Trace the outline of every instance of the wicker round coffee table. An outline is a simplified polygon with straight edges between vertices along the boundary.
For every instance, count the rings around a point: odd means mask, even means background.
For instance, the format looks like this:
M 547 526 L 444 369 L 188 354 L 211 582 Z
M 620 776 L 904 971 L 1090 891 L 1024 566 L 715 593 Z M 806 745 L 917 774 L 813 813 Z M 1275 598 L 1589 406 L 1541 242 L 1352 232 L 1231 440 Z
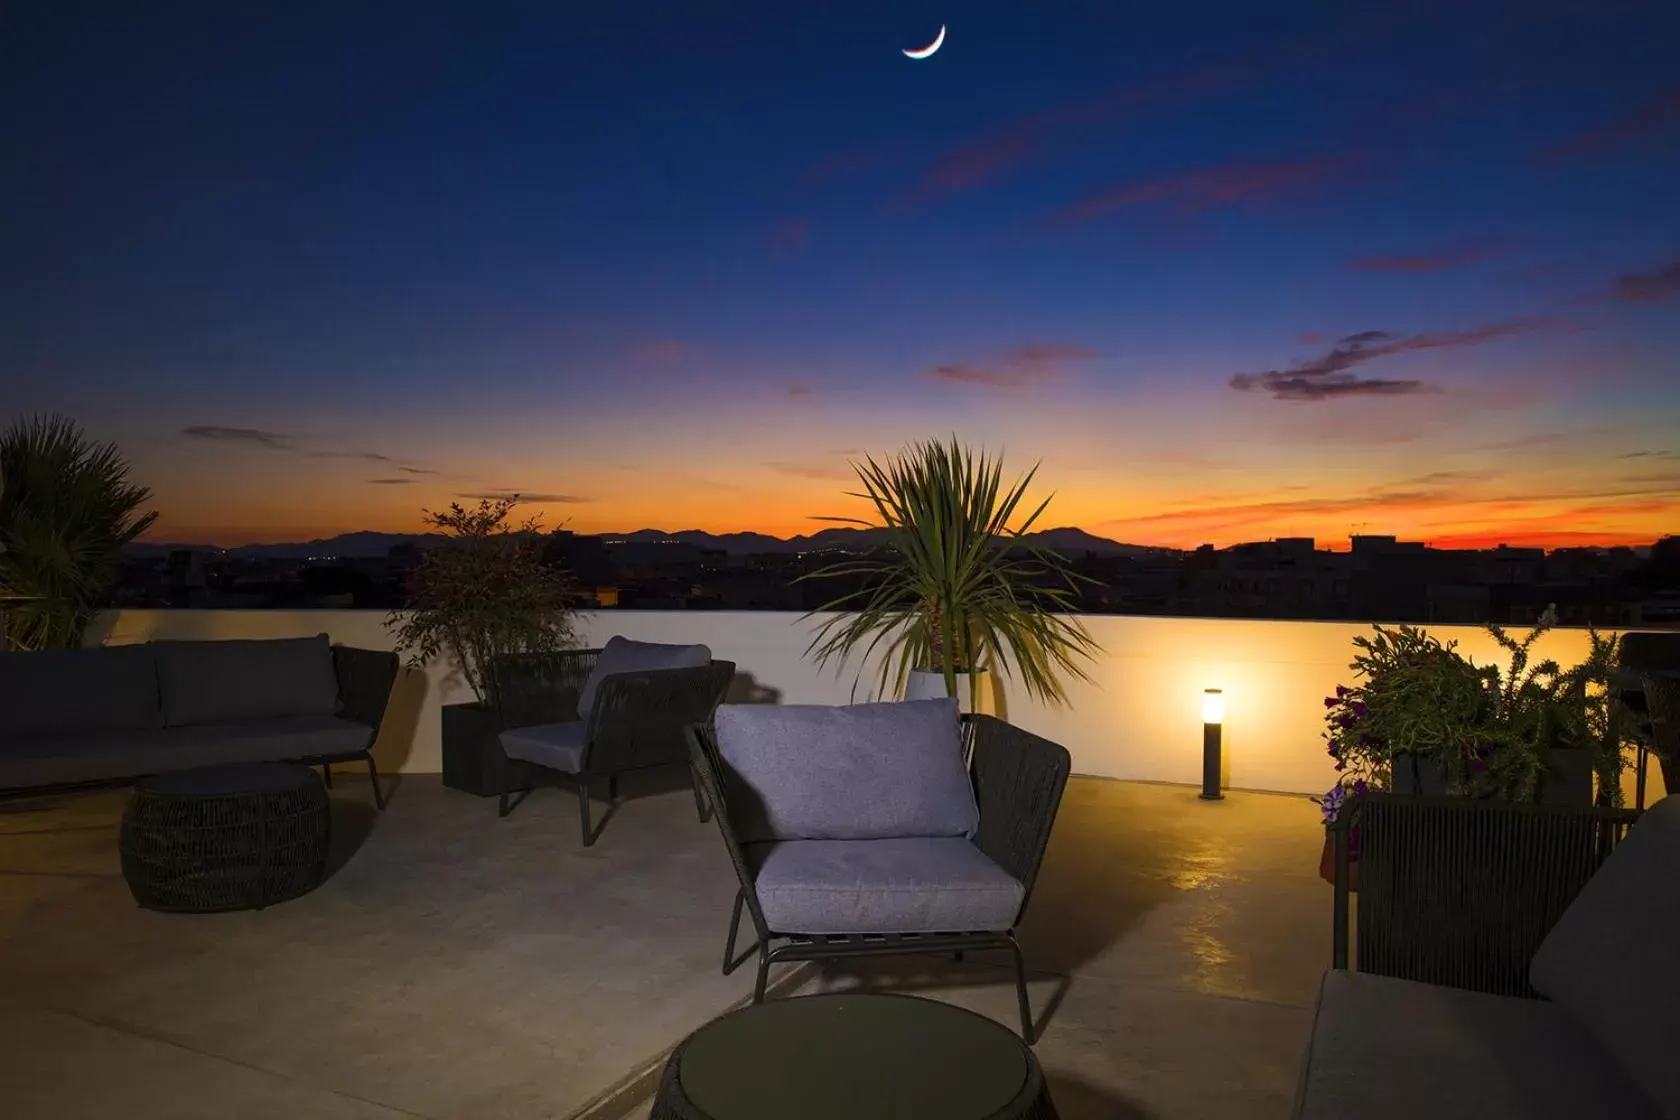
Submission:
M 329 798 L 313 768 L 301 764 L 259 763 L 202 768 L 141 779 L 123 814 L 120 848 L 123 875 L 137 903 L 145 909 L 198 913 L 257 908 L 298 897 L 319 886 L 324 872 L 330 836 Z
M 888 994 L 832 994 L 774 1001 L 729 1013 L 701 1028 L 678 1046 L 666 1064 L 650 1120 L 967 1120 L 1055 1120 L 1056 1114 L 1035 1055 L 1012 1030 L 974 1013 L 931 1000 Z

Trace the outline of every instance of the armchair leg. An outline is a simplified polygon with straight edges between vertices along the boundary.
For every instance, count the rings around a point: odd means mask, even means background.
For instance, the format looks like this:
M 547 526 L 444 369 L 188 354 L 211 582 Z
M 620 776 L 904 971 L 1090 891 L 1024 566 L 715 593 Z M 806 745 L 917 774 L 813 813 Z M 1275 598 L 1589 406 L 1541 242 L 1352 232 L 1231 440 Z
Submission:
M 703 791 L 698 771 L 690 767 L 691 782 L 695 798 L 698 816 L 701 823 L 709 822 L 711 815 L 711 807 Z
M 1017 992 L 1022 1029 L 1023 1040 L 1030 1045 L 1036 1041 L 1025 978 L 1024 959 L 1018 943 L 1011 935 L 1009 943 L 1014 960 Z
M 333 781 L 330 763 L 322 763 L 321 767 L 323 780 L 325 787 L 330 791 L 333 787 Z
M 367 756 L 367 763 L 376 809 L 383 811 L 385 804 L 384 794 L 381 789 L 378 771 L 375 761 L 370 751 Z
M 498 818 L 505 818 L 511 810 L 510 799 L 510 791 L 512 760 L 504 757 L 502 769 L 501 784 L 498 809 Z
M 722 974 L 726 976 L 731 974 L 736 966 L 734 955 L 739 926 L 744 904 L 744 891 L 738 891 L 735 898 L 722 967 Z
M 619 775 L 615 773 L 608 776 L 608 798 L 609 802 L 617 802 L 619 799 Z
M 761 944 L 753 999 L 753 1004 L 762 1004 L 765 999 L 768 970 L 770 960 L 767 946 Z
M 594 837 L 591 821 L 589 797 L 589 779 L 583 775 L 578 776 L 578 793 L 583 846 L 588 847 L 593 845 Z

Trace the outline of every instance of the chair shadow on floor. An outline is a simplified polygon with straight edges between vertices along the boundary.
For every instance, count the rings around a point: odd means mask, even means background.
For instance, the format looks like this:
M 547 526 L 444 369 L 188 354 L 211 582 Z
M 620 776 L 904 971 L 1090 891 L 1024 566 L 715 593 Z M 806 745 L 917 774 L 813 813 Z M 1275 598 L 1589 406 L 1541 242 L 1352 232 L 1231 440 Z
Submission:
M 1060 1120 L 1151 1120 L 1152 1114 L 1135 1102 L 1076 1078 L 1051 1071 L 1045 1071 L 1051 1097 Z
M 379 813 L 364 789 L 357 790 L 353 785 L 350 791 L 330 799 L 331 833 L 327 861 L 322 881 L 329 881 L 345 867 L 366 842 L 378 823 Z
M 1013 968 L 1006 953 L 969 952 L 962 963 L 954 962 L 948 954 L 829 960 L 816 963 L 816 984 L 819 991 L 862 990 L 911 995 L 952 991 L 965 988 L 986 986 L 1007 994 L 1009 1005 L 1001 1014 L 1013 1017 L 1014 981 Z M 1032 970 L 1029 962 L 1027 977 L 1032 1004 L 1035 1037 L 1041 1038 L 1072 987 L 1073 977 Z M 1048 999 L 1040 996 L 1036 988 L 1046 980 L 1054 983 Z M 1013 1026 L 1017 1020 L 1010 1018 L 999 1020 Z

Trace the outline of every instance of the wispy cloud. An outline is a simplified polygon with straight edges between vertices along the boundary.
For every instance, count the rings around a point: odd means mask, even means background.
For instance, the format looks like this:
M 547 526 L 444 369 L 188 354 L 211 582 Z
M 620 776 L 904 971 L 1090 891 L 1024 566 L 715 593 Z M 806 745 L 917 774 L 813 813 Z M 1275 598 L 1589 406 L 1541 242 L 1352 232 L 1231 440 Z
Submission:
M 809 382 L 801 380 L 792 380 L 786 383 L 785 390 L 789 396 L 800 397 L 811 396 L 815 389 Z
M 1349 261 L 1349 267 L 1357 271 L 1411 273 L 1440 271 L 1464 267 L 1492 260 L 1502 255 L 1502 249 L 1489 245 L 1478 245 L 1420 255 L 1368 256 Z
M 856 479 L 856 473 L 843 463 L 819 462 L 772 461 L 764 464 L 770 469 L 778 473 L 801 478 L 832 481 L 852 481 Z
M 789 255 L 797 253 L 805 249 L 809 241 L 810 229 L 809 223 L 802 219 L 791 219 L 778 222 L 771 226 L 767 234 L 767 242 L 772 254 Z
M 577 504 L 586 503 L 596 500 L 591 498 L 558 493 L 519 489 L 492 489 L 480 491 L 460 493 L 456 496 L 463 499 L 496 501 L 505 500 L 513 500 L 527 504 Z
M 1437 386 L 1421 380 L 1359 376 L 1354 369 L 1371 361 L 1399 354 L 1444 348 L 1472 346 L 1497 339 L 1533 333 L 1554 325 L 1547 319 L 1519 319 L 1463 331 L 1405 336 L 1374 329 L 1342 337 L 1328 352 L 1285 369 L 1233 375 L 1229 382 L 1231 388 L 1241 391 L 1264 390 L 1277 400 L 1314 402 L 1357 396 L 1396 396 L 1439 391 Z
M 1613 281 L 1607 294 L 1613 300 L 1624 302 L 1653 302 L 1680 296 L 1680 259 L 1646 273 L 1629 274 L 1618 277 Z
M 1112 133 L 1109 127 L 1122 118 L 1155 109 L 1241 89 L 1270 72 L 1299 64 L 1333 47 L 1334 34 L 1309 42 L 1276 43 L 1247 51 L 1243 58 L 1201 64 L 1152 80 L 1119 88 L 1101 96 L 1064 103 L 1013 119 L 946 150 L 928 167 L 915 194 L 916 201 L 927 202 L 992 184 L 1063 149 L 1089 143 L 1092 134 Z
M 1636 144 L 1658 134 L 1680 127 L 1680 85 L 1660 93 L 1597 127 L 1579 134 L 1560 144 L 1539 152 L 1539 158 L 1547 162 L 1560 162 L 1599 155 L 1620 147 Z
M 938 366 L 926 373 L 931 380 L 1013 389 L 1056 379 L 1066 375 L 1068 363 L 1087 361 L 1095 358 L 1095 353 L 1083 347 L 1061 344 L 1029 344 L 1000 353 L 984 364 L 953 363 Z
M 1076 201 L 1053 216 L 1056 223 L 1080 223 L 1104 217 L 1129 208 L 1163 206 L 1184 214 L 1197 214 L 1245 203 L 1256 202 L 1316 186 L 1344 175 L 1352 165 L 1346 157 L 1322 157 L 1283 162 L 1234 162 L 1156 178 L 1138 181 Z
M 692 348 L 686 343 L 677 339 L 664 338 L 651 340 L 637 345 L 632 353 L 640 361 L 656 363 L 665 363 L 677 361 L 689 356 Z
M 363 451 L 317 451 L 307 453 L 307 458 L 322 459 L 338 459 L 364 461 L 384 464 L 396 462 L 393 458 L 382 453 Z
M 417 480 L 410 478 L 376 478 L 367 480 L 370 485 L 410 485 L 415 484 Z
M 193 425 L 182 429 L 180 435 L 185 438 L 198 440 L 247 444 L 278 451 L 290 451 L 295 449 L 293 438 L 285 434 L 261 429 L 215 425 Z
M 1311 525 L 1322 531 L 1326 521 L 1350 529 L 1359 524 L 1392 524 L 1398 519 L 1484 525 L 1490 544 L 1514 527 L 1536 530 L 1530 536 L 1548 537 L 1559 523 L 1577 525 L 1605 517 L 1658 514 L 1679 508 L 1680 477 L 1664 483 L 1636 484 L 1617 483 L 1597 489 L 1521 492 L 1490 488 L 1468 492 L 1462 484 L 1419 486 L 1402 483 L 1333 495 L 1281 499 L 1256 496 L 1251 500 L 1188 503 L 1158 513 L 1106 522 L 1092 528 L 1101 532 L 1143 532 L 1155 538 L 1189 539 L 1275 532 Z M 1434 534 L 1425 534 L 1438 545 L 1448 543 Z M 1591 537 L 1606 535 L 1595 530 Z
M 1664 450 L 1641 450 L 1627 453 L 1616 456 L 1622 460 L 1649 459 L 1680 459 L 1680 451 Z
M 306 439 L 296 435 L 263 429 L 218 425 L 194 425 L 182 429 L 179 434 L 185 439 L 248 445 L 266 450 L 291 453 L 309 459 L 350 461 L 378 464 L 403 473 L 418 475 L 437 475 L 437 471 L 430 468 L 404 463 L 392 456 L 380 452 L 330 449 L 306 450 Z

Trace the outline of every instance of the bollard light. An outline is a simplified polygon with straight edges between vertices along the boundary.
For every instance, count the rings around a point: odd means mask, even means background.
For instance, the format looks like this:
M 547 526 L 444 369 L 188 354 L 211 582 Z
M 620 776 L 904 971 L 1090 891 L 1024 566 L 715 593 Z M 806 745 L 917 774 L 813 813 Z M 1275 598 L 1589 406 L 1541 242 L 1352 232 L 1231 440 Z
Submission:
M 1203 786 L 1201 798 L 1208 800 L 1222 800 L 1221 783 L 1222 759 L 1222 726 L 1226 713 L 1225 697 L 1221 689 L 1207 689 L 1203 691 L 1201 704 L 1203 723 Z

